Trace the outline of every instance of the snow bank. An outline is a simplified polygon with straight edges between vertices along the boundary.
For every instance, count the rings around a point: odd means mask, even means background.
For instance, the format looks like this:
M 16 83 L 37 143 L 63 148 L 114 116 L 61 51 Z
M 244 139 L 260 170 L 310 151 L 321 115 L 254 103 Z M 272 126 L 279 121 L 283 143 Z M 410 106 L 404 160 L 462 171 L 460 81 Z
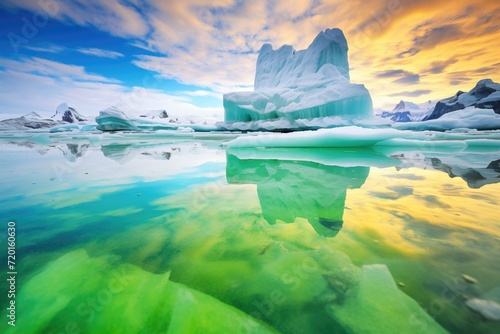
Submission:
M 347 42 L 341 30 L 337 29 L 329 29 L 319 34 L 306 50 L 295 51 L 292 46 L 286 45 L 274 51 L 270 44 L 266 44 L 261 48 L 257 62 L 254 92 L 237 92 L 224 94 L 225 123 L 244 122 L 282 118 L 289 120 L 304 119 L 311 119 L 320 117 L 337 116 L 347 119 L 364 118 L 372 115 L 372 101 L 368 90 L 362 85 L 356 85 L 349 82 L 349 67 L 347 57 Z

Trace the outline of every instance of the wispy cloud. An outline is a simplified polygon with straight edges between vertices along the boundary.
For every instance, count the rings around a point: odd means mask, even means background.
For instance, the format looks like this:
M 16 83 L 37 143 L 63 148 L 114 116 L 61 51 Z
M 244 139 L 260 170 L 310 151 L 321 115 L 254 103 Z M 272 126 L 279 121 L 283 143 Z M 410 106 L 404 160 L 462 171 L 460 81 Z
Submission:
M 27 44 L 23 46 L 24 48 L 32 51 L 50 53 L 59 53 L 65 50 L 66 48 L 62 46 L 54 44 L 49 43 L 47 44 L 39 45 L 35 45 Z
M 400 84 L 409 85 L 417 84 L 420 80 L 420 75 L 418 74 L 408 74 L 406 75 L 393 81 L 392 82 L 396 84 Z
M 79 48 L 75 50 L 83 54 L 99 57 L 115 59 L 125 56 L 123 54 L 115 51 L 106 50 L 95 48 Z
M 116 36 L 123 37 L 144 37 L 149 30 L 148 23 L 138 10 L 131 4 L 135 1 L 129 2 L 114 0 L 103 0 L 85 1 L 79 0 L 57 1 L 9 0 L 3 0 L 3 5 L 7 7 L 21 8 L 42 14 L 61 21 L 65 22 L 69 21 L 78 25 L 85 26 L 92 26 Z
M 405 91 L 394 93 L 387 94 L 389 95 L 387 96 L 394 97 L 410 97 L 414 98 L 419 97 L 423 95 L 426 95 L 432 92 L 432 90 L 426 89 L 422 89 L 418 90 L 410 91 Z
M 442 73 L 447 68 L 451 65 L 452 65 L 458 62 L 458 59 L 454 58 L 452 58 L 445 61 L 435 61 L 431 63 L 431 67 L 427 70 L 430 72 L 436 74 Z
M 63 80 L 85 81 L 109 83 L 119 83 L 118 80 L 87 72 L 83 66 L 67 64 L 37 57 L 31 58 L 24 58 L 21 60 L 15 60 L 3 58 L 0 58 L 0 66 L 12 71 L 35 74 L 51 77 Z
M 394 70 L 388 70 L 381 72 L 380 72 L 375 75 L 379 78 L 389 78 L 405 76 L 412 75 L 412 73 L 406 71 L 401 69 L 398 69 Z
M 455 40 L 464 34 L 461 30 L 458 24 L 443 25 L 445 26 L 434 27 L 428 30 L 421 36 L 416 36 L 414 39 L 414 43 L 419 49 L 426 48 L 432 48 L 438 45 L 444 44 Z

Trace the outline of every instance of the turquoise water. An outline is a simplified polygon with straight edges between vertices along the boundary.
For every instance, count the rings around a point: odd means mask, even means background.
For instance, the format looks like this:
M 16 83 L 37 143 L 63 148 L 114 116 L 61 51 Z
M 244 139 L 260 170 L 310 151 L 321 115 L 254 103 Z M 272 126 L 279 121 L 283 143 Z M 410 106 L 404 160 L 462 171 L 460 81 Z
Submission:
M 23 333 L 430 333 L 499 333 L 500 325 L 467 307 L 466 301 L 472 298 L 500 301 L 500 276 L 499 253 L 500 154 L 495 149 L 453 152 L 398 148 L 345 150 L 325 149 L 223 150 L 219 139 L 133 140 L 119 139 L 106 143 L 68 138 L 54 142 L 2 141 L 0 146 L 2 245 L 6 244 L 8 221 L 16 223 L 16 327 L 8 326 L 8 316 L 0 324 L 2 332 Z M 9 306 L 7 281 L 1 280 L 3 310 Z M 463 274 L 473 277 L 475 284 L 463 278 Z M 7 272 L 5 245 L 2 257 Z

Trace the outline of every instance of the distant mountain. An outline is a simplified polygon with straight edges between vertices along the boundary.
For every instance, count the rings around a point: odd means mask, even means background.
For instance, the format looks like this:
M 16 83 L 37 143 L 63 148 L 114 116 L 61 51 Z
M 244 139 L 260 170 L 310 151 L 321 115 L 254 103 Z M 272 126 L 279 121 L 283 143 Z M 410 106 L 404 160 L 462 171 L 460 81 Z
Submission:
M 379 116 L 383 118 L 388 118 L 395 122 L 410 122 L 419 121 L 423 119 L 428 116 L 431 112 L 434 105 L 431 101 L 418 105 L 414 103 L 409 101 L 405 101 L 401 100 L 394 108 L 392 111 L 383 111 Z
M 174 130 L 180 128 L 187 128 L 196 129 L 199 131 L 212 131 L 217 128 L 213 125 L 216 122 L 207 117 L 187 116 L 182 116 L 176 117 L 167 114 L 166 110 L 151 110 L 147 111 L 129 110 L 115 105 L 101 111 L 95 119 L 98 125 L 97 129 L 103 131 L 138 131 L 145 130 L 149 131 L 160 130 Z
M 0 130 L 24 130 L 37 129 L 50 128 L 60 123 L 51 118 L 44 118 L 34 112 L 30 113 L 17 118 L 8 119 L 0 121 Z
M 140 112 L 140 113 L 139 117 L 153 119 L 165 119 L 170 117 L 166 111 L 167 110 L 149 110 L 151 111 L 146 111 Z
M 74 108 L 70 107 L 66 103 L 62 103 L 57 107 L 54 115 L 49 118 L 42 117 L 35 111 L 17 118 L 8 119 L 0 121 L 0 130 L 21 130 L 40 129 L 51 128 L 55 126 L 71 123 L 75 123 L 87 121 L 90 119 L 77 112 Z
M 88 117 L 86 117 L 77 112 L 74 108 L 70 107 L 69 107 L 67 103 L 62 103 L 57 107 L 56 112 L 51 118 L 59 122 L 76 123 L 82 121 L 88 121 Z
M 431 120 L 439 118 L 445 114 L 470 107 L 474 107 L 480 109 L 493 109 L 495 113 L 500 114 L 500 84 L 494 82 L 490 79 L 484 79 L 479 81 L 473 89 L 469 92 L 458 91 L 454 96 L 442 100 L 438 102 L 432 112 L 425 118 L 422 120 Z

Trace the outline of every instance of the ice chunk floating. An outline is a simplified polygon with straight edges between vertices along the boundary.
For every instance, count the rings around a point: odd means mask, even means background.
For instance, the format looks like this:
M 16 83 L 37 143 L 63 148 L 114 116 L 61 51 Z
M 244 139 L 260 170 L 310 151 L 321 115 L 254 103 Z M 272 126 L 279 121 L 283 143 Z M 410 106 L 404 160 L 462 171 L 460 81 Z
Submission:
M 270 44 L 263 45 L 258 56 L 255 80 L 255 92 L 232 92 L 224 95 L 225 123 L 244 122 L 281 118 L 291 120 L 335 116 L 339 116 L 345 119 L 360 119 L 370 117 L 372 113 L 372 102 L 369 92 L 363 85 L 350 83 L 349 70 L 347 55 L 348 47 L 342 30 L 334 28 L 320 33 L 306 50 L 296 51 L 289 45 L 285 45 L 274 51 Z

